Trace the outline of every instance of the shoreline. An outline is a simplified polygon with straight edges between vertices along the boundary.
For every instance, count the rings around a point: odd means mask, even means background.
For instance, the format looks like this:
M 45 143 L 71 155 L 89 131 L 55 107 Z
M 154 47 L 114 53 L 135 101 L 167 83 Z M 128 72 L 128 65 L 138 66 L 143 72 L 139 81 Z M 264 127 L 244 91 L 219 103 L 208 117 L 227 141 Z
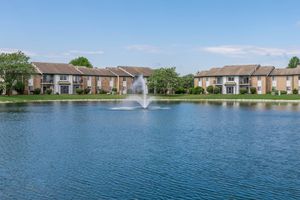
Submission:
M 170 99 L 166 98 L 164 99 L 154 99 L 151 101 L 156 102 L 234 102 L 255 103 L 299 103 L 300 105 L 300 99 L 298 100 L 294 100 L 274 99 L 180 99 L 172 98 Z M 50 100 L 28 100 L 8 101 L 0 101 L 0 104 L 8 104 L 29 103 L 38 103 L 57 102 L 114 102 L 129 101 L 133 101 L 135 100 L 123 99 L 52 99 L 54 100 L 48 99 Z

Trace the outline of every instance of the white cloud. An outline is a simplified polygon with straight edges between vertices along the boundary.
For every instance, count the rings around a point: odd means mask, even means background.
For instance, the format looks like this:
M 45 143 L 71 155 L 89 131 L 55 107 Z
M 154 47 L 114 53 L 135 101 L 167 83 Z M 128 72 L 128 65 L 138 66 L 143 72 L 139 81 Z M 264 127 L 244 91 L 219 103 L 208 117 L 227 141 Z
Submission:
M 247 45 L 223 45 L 219 46 L 214 46 L 201 48 L 201 50 L 206 52 L 223 55 L 228 56 L 238 57 L 242 57 L 251 55 L 266 56 L 283 56 L 300 54 L 300 49 L 289 49 L 277 48 L 263 47 Z
M 37 54 L 33 52 L 19 49 L 4 48 L 0 48 L 0 53 L 15 53 L 19 51 L 21 51 L 28 56 L 37 56 Z
M 134 44 L 136 45 L 131 45 L 126 47 L 127 50 L 134 51 L 138 51 L 148 53 L 160 53 L 161 51 L 161 49 L 160 48 L 156 46 L 148 45 Z

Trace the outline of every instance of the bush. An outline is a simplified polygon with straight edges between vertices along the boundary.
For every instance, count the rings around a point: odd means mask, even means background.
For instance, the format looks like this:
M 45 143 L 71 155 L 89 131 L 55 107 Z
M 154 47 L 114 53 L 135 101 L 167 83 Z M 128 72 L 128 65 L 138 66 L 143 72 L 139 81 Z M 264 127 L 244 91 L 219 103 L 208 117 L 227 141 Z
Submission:
M 85 88 L 83 92 L 85 93 L 83 94 L 88 94 L 92 91 L 91 90 L 90 88 Z
M 280 95 L 286 95 L 288 93 L 286 91 L 280 90 L 281 91 L 277 90 L 275 92 L 276 95 L 279 95 L 280 92 Z
M 25 86 L 25 84 L 21 81 L 17 81 L 15 85 L 14 86 L 14 90 L 17 91 L 18 94 L 24 94 Z
M 241 93 L 239 94 L 247 94 L 248 92 L 247 88 L 240 88 L 239 92 Z
M 46 89 L 45 93 L 49 95 L 52 94 L 52 89 L 48 88 L 49 89 Z
M 82 95 L 84 91 L 82 91 L 84 90 L 80 88 L 76 88 L 76 92 L 78 95 Z
M 256 94 L 257 92 L 257 91 L 255 87 L 251 87 L 250 90 L 251 94 Z
M 221 92 L 221 88 L 219 87 L 215 87 L 213 91 L 214 94 L 220 94 Z
M 112 88 L 112 92 L 117 92 L 117 88 Z
M 35 88 L 33 92 L 33 94 L 38 95 L 41 93 L 41 89 L 39 88 Z
M 208 86 L 206 89 L 206 91 L 210 94 L 212 94 L 214 90 L 214 87 L 212 86 Z
M 99 89 L 98 92 L 98 94 L 107 94 L 108 92 L 102 89 Z
M 298 89 L 294 88 L 296 89 L 293 89 L 293 94 L 298 94 Z
M 190 94 L 203 94 L 204 93 L 204 89 L 203 88 L 198 86 L 199 87 L 191 88 L 190 90 Z
M 183 88 L 178 88 L 177 90 L 176 88 L 175 94 L 185 94 L 185 89 Z
M 282 95 L 286 95 L 287 93 L 287 91 L 282 90 L 281 93 Z

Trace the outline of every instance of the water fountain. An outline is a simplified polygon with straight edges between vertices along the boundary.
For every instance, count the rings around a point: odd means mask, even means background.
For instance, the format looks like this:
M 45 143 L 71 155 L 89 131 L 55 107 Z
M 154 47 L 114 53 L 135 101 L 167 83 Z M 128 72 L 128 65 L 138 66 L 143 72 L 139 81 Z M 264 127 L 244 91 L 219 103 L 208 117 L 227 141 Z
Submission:
M 131 100 L 138 102 L 141 106 L 141 107 L 145 109 L 148 108 L 149 105 L 153 99 L 154 98 L 148 97 L 148 87 L 144 78 L 143 75 L 139 75 L 135 80 L 132 86 L 132 94 L 126 99 Z

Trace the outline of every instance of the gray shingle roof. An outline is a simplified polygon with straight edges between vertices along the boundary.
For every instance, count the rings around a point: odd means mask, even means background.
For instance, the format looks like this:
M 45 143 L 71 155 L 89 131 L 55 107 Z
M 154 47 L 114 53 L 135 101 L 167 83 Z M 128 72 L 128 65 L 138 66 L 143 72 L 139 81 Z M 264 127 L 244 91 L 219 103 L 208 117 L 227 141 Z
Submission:
M 76 66 L 79 71 L 84 75 L 95 76 L 108 76 L 110 77 L 115 76 L 113 73 L 106 69 L 94 68 L 90 68 L 78 66 Z
M 196 76 L 197 77 L 206 76 L 248 76 L 252 75 L 255 70 L 260 66 L 258 65 L 228 65 L 230 66 L 225 66 L 221 68 L 211 68 L 210 70 L 206 71 L 199 72 Z
M 60 63 L 54 63 L 36 62 L 32 62 L 33 65 L 37 68 L 40 73 L 45 74 L 64 74 L 77 75 L 81 75 L 82 73 L 78 70 L 74 66 L 70 64 Z
M 153 72 L 153 70 L 151 68 L 147 67 L 141 67 L 125 66 L 118 66 L 119 69 L 123 69 L 123 71 L 125 71 L 134 76 L 138 75 L 142 75 L 141 74 L 146 77 L 149 77 Z
M 298 68 L 282 68 L 274 69 L 271 73 L 270 75 L 273 76 L 279 76 L 294 75 L 300 75 L 300 66 L 296 67 Z
M 266 76 L 270 74 L 275 68 L 274 66 L 262 66 L 260 67 L 252 74 L 257 76 L 261 76 L 265 75 Z

